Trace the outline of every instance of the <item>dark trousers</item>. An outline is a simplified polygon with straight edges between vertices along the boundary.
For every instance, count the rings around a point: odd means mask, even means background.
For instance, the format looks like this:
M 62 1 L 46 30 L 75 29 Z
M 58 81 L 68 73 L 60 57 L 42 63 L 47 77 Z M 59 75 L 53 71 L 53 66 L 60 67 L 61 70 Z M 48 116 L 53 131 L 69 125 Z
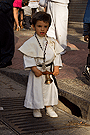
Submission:
M 25 14 L 24 18 L 25 24 L 25 28 L 28 29 L 29 29 L 31 24 L 30 25 L 31 21 L 31 17 L 30 16 L 26 16 Z
M 90 54 L 88 54 L 87 61 L 87 65 L 90 69 Z M 88 49 L 90 49 L 90 33 L 89 35 L 89 40 L 88 45 Z
M 14 53 L 14 39 L 13 24 L 14 21 L 13 16 L 13 10 L 12 8 L 7 12 L 2 12 L 4 11 L 0 10 L 0 63 L 7 63 L 11 61 L 13 57 Z
M 89 35 L 89 40 L 88 45 L 88 49 L 90 49 L 90 33 Z

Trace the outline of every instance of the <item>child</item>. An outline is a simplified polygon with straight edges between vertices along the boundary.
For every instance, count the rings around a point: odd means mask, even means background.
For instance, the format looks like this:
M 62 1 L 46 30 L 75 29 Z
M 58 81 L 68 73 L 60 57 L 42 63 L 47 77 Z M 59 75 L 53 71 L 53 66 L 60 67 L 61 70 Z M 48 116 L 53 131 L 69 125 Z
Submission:
M 29 1 L 27 0 L 25 0 L 24 3 L 24 7 L 21 8 L 24 10 L 24 17 L 25 25 L 25 29 L 30 29 L 31 21 L 32 10 L 31 9 L 28 5 Z
M 87 63 L 85 67 L 86 69 L 86 71 L 82 73 L 87 77 L 88 81 L 90 78 L 90 1 L 88 0 L 88 1 L 85 12 L 83 21 L 84 23 L 83 30 L 84 28 L 84 35 L 83 33 L 84 37 L 84 40 L 88 42 L 88 47 L 89 51 L 87 59 Z
M 57 88 L 51 75 L 50 76 L 53 81 L 50 85 L 45 84 L 45 78 L 46 74 L 51 74 L 52 74 L 50 70 L 53 62 L 54 64 L 54 68 L 53 75 L 55 75 L 55 76 L 59 74 L 59 66 L 62 66 L 62 60 L 61 62 L 60 52 L 64 51 L 63 50 L 62 46 L 61 48 L 60 46 L 56 40 L 52 38 L 46 36 L 47 31 L 51 23 L 51 19 L 50 15 L 44 12 L 38 12 L 34 14 L 32 18 L 32 25 L 35 32 L 34 36 L 32 37 L 23 44 L 19 49 L 24 55 L 24 65 L 25 69 L 30 70 L 30 72 L 28 80 L 27 89 L 24 105 L 27 108 L 33 109 L 33 116 L 36 117 L 42 117 L 42 115 L 40 111 L 40 109 L 42 109 L 46 107 L 46 114 L 50 116 L 51 117 L 58 117 L 58 116 L 55 111 L 54 111 L 52 106 L 58 104 L 58 93 Z M 45 66 L 47 67 L 44 67 Z

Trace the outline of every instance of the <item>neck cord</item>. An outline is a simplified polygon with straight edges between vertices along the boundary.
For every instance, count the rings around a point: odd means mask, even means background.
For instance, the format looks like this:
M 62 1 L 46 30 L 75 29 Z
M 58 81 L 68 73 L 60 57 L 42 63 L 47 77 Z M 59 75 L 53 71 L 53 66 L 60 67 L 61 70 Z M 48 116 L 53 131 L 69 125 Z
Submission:
M 47 45 L 48 41 L 47 40 L 44 51 L 44 56 L 43 61 L 45 64 L 45 57 Z M 37 36 L 35 32 L 35 36 L 38 42 L 40 47 L 42 50 L 43 52 L 43 49 Z

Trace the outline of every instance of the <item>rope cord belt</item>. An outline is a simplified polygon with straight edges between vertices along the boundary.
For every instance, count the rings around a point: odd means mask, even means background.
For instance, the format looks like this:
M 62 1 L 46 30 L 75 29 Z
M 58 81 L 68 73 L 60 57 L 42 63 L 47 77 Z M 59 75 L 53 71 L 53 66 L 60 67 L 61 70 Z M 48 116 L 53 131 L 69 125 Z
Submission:
M 47 67 L 52 65 L 54 63 L 52 62 L 46 65 L 45 66 Z M 38 65 L 36 66 L 42 67 L 41 63 L 40 65 Z

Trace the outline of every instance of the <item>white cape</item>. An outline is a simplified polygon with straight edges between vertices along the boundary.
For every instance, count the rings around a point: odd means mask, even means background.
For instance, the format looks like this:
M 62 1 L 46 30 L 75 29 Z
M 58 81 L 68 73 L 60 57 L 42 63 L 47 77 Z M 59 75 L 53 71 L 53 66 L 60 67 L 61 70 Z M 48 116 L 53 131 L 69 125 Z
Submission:
M 37 109 L 41 109 L 45 107 L 46 106 L 53 105 L 57 105 L 58 103 L 58 91 L 56 86 L 54 82 L 54 79 L 53 82 L 51 84 L 47 85 L 45 83 L 45 75 L 39 76 L 41 77 L 36 77 L 32 71 L 31 70 L 29 76 L 28 81 L 26 95 L 24 105 L 26 108 Z M 37 66 L 37 68 L 43 72 L 42 67 L 38 67 L 37 65 L 43 63 L 43 52 L 40 47 L 34 35 L 32 38 L 31 38 L 22 45 L 19 49 L 24 55 L 24 63 L 25 69 L 31 69 L 29 68 L 33 66 Z M 46 38 L 48 41 L 48 43 L 46 51 L 46 64 L 48 64 L 52 62 L 53 61 L 55 66 L 61 66 L 62 64 L 61 58 L 60 56 L 60 52 L 64 51 L 63 50 L 60 46 L 57 41 L 52 38 L 47 38 L 46 36 Z M 40 42 L 42 43 L 43 42 L 43 38 L 38 37 Z M 47 67 L 47 70 L 50 71 L 50 67 L 51 66 Z M 53 79 L 52 77 L 51 75 L 52 80 Z

